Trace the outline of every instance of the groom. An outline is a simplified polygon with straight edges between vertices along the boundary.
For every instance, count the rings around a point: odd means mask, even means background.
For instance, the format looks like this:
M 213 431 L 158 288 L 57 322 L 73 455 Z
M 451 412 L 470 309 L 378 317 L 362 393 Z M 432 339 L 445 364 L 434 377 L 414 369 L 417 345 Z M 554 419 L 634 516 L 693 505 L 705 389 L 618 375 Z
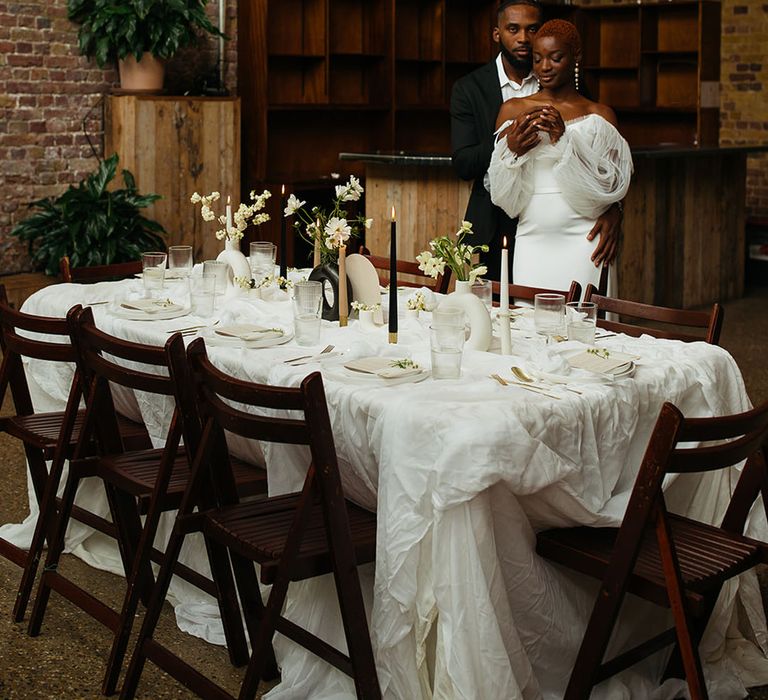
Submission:
M 513 250 L 516 225 L 502 210 L 492 204 L 485 180 L 493 149 L 495 122 L 502 102 L 513 97 L 526 97 L 538 91 L 538 84 L 532 72 L 532 40 L 543 20 L 543 10 L 538 0 L 500 0 L 497 13 L 497 24 L 493 31 L 493 39 L 499 46 L 499 53 L 494 60 L 460 79 L 453 86 L 450 108 L 451 120 L 452 164 L 460 178 L 474 181 L 465 218 L 473 224 L 474 235 L 472 245 L 489 244 L 490 252 L 480 255 L 488 268 L 488 278 L 499 279 L 502 237 L 506 236 L 509 249 Z M 592 258 L 596 265 L 613 261 L 616 255 L 621 218 L 620 208 L 615 205 L 600 217 L 588 236 L 590 240 L 599 234 L 600 239 Z

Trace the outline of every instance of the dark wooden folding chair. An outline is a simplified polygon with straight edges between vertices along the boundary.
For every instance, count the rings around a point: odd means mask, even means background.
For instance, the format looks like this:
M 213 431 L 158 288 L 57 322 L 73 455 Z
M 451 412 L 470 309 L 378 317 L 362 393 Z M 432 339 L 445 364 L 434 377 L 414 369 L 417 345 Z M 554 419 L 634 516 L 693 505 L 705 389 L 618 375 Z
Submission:
M 725 310 L 717 303 L 713 304 L 711 311 L 696 311 L 657 306 L 624 300 L 601 295 L 593 285 L 589 285 L 585 293 L 584 301 L 591 301 L 597 304 L 598 312 L 597 325 L 604 329 L 637 337 L 646 334 L 659 338 L 680 340 L 688 342 L 695 341 L 704 341 L 711 344 L 718 344 Z M 605 312 L 618 314 L 621 320 L 606 320 Z M 688 329 L 703 329 L 698 335 L 689 332 L 679 330 L 679 326 Z M 629 322 L 628 318 L 635 319 L 646 322 L 640 325 Z M 658 325 L 645 325 L 649 322 Z
M 448 290 L 452 271 L 447 267 L 444 273 L 436 278 L 430 277 L 420 270 L 417 262 L 402 260 L 397 260 L 396 267 L 398 274 L 398 287 L 412 287 L 416 288 L 425 287 L 429 288 L 436 292 L 445 294 Z M 362 246 L 360 252 L 367 257 L 379 274 L 380 284 L 385 286 L 389 284 L 390 261 L 388 257 L 372 255 Z
M 664 404 L 649 443 L 620 528 L 577 527 L 540 532 L 537 537 L 537 552 L 543 557 L 582 573 L 603 580 L 579 651 L 565 696 L 566 700 L 588 699 L 593 686 L 666 646 L 676 644 L 666 675 L 685 675 L 693 700 L 708 698 L 697 648 L 724 582 L 759 564 L 768 562 L 768 544 L 742 535 L 749 511 L 760 494 L 765 508 L 768 504 L 768 475 L 764 453 L 768 438 L 768 404 L 743 414 L 718 418 L 685 419 L 674 405 Z M 668 473 L 696 473 L 728 468 L 747 459 L 720 527 L 667 512 L 662 487 Z M 672 610 L 675 626 L 608 660 L 603 660 L 622 602 L 628 592 Z M 696 443 L 697 447 L 682 447 L 682 443 Z
M 94 266 L 72 267 L 68 256 L 63 256 L 60 260 L 60 274 L 62 281 L 67 283 L 76 282 L 90 283 L 109 280 L 125 279 L 142 272 L 142 260 Z
M 51 534 L 57 507 L 56 495 L 65 461 L 73 456 L 80 437 L 84 419 L 84 411 L 79 409 L 82 392 L 81 374 L 75 369 L 64 411 L 37 412 L 33 404 L 23 365 L 23 359 L 75 365 L 76 353 L 70 342 L 67 319 L 36 316 L 15 310 L 8 303 L 4 286 L 0 284 L 0 345 L 4 354 L 0 372 L 0 404 L 4 399 L 10 387 L 16 414 L 0 418 L 0 429 L 23 442 L 32 486 L 40 510 L 30 550 L 25 551 L 0 538 L 0 554 L 24 568 L 13 612 L 13 619 L 19 623 L 24 616 L 46 538 Z M 134 448 L 149 446 L 150 441 L 144 425 L 118 415 L 117 423 L 122 439 Z M 113 523 L 75 505 L 72 516 L 79 521 L 114 537 L 116 533 Z M 92 445 L 83 445 L 86 450 L 94 449 Z M 51 461 L 50 472 L 45 463 Z
M 581 286 L 578 282 L 574 280 L 567 291 L 542 288 L 513 284 L 509 284 L 509 296 L 510 300 L 521 300 L 533 302 L 536 294 L 544 293 L 547 294 L 560 294 L 565 297 L 566 303 L 570 302 L 579 301 L 582 290 Z M 493 301 L 498 303 L 500 298 L 500 282 L 496 281 L 492 281 L 492 295 Z
M 321 376 L 316 372 L 303 379 L 300 388 L 281 388 L 254 384 L 229 377 L 212 366 L 205 353 L 204 341 L 196 340 L 188 351 L 204 429 L 193 467 L 193 475 L 168 546 L 169 557 L 177 554 L 186 535 L 199 530 L 229 549 L 253 650 L 239 698 L 253 698 L 261 678 L 269 677 L 274 660 L 271 644 L 275 632 L 281 633 L 353 677 L 359 698 L 381 698 L 356 566 L 375 559 L 376 516 L 344 499 Z M 239 502 L 234 491 L 224 430 L 252 439 L 276 443 L 308 445 L 311 458 L 302 491 L 249 503 Z M 152 638 L 171 574 L 170 557 L 162 568 L 126 676 L 120 698 L 134 698 L 144 664 L 148 658 L 201 697 L 219 699 L 232 697 Z M 333 572 L 349 653 L 345 654 L 281 615 L 289 582 Z M 267 604 L 263 604 L 253 563 L 259 563 L 261 583 L 272 585 Z M 215 498 L 215 507 L 206 508 L 206 499 Z
M 91 308 L 87 308 L 69 316 L 71 338 L 76 351 L 86 395 L 86 413 L 80 440 L 93 438 L 97 445 L 97 456 L 72 459 L 61 503 L 61 508 L 38 587 L 28 629 L 32 636 L 39 634 L 51 590 L 58 592 L 111 630 L 113 640 L 102 689 L 105 694 L 114 694 L 139 599 L 148 600 L 153 578 L 149 562 L 163 563 L 164 555 L 153 545 L 160 514 L 178 508 L 187 485 L 190 469 L 189 450 L 197 443 L 199 431 L 181 334 L 175 334 L 161 347 L 137 344 L 107 335 L 95 327 Z M 123 560 L 127 584 L 121 610 L 117 612 L 65 577 L 58 567 L 74 499 L 80 481 L 87 477 L 97 477 L 103 481 Z M 153 395 L 155 401 L 169 403 L 170 424 L 163 449 L 126 450 L 118 433 L 110 384 Z M 177 562 L 172 571 L 218 600 L 231 660 L 236 665 L 243 665 L 249 658 L 226 551 L 218 545 L 206 543 L 213 580 Z M 242 495 L 252 496 L 266 492 L 266 472 L 238 461 L 232 465 L 236 487 Z M 182 436 L 185 447 L 179 446 Z

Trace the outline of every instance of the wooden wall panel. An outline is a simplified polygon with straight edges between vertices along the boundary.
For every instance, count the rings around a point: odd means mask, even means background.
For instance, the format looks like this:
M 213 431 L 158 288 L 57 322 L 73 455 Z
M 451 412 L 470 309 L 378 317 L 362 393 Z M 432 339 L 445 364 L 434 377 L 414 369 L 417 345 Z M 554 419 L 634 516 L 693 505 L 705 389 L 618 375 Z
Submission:
M 233 98 L 202 98 L 131 96 L 110 96 L 107 101 L 105 120 L 105 154 L 119 153 L 121 166 L 133 172 L 141 193 L 157 193 L 163 197 L 146 210 L 148 216 L 159 221 L 168 233 L 168 244 L 191 244 L 197 261 L 215 257 L 223 246 L 214 236 L 215 223 L 202 221 L 198 209 L 188 201 L 193 192 L 207 193 L 216 190 L 225 197 L 229 193 L 235 203 L 240 201 L 240 102 Z

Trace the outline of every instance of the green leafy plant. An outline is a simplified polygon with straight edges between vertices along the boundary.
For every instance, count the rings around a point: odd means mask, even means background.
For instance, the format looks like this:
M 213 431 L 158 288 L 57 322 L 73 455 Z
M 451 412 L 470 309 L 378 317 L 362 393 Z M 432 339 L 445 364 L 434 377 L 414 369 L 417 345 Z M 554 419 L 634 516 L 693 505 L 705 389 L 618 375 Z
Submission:
M 81 54 L 94 58 L 99 67 L 132 54 L 139 60 L 146 51 L 158 58 L 169 59 L 181 48 L 193 44 L 201 31 L 217 36 L 223 36 L 211 22 L 205 12 L 207 0 L 67 0 L 68 19 L 80 25 L 78 37 Z
M 109 184 L 115 179 L 119 157 L 115 154 L 100 163 L 98 170 L 79 184 L 71 186 L 58 198 L 46 198 L 30 203 L 29 208 L 38 210 L 16 226 L 10 233 L 27 242 L 33 263 L 50 275 L 58 274 L 60 257 L 67 255 L 73 267 L 102 265 L 139 259 L 142 251 L 166 248 L 162 237 L 166 232 L 158 222 L 145 218 L 139 211 L 160 198 L 157 194 L 140 195 L 133 176 L 128 170 L 121 171 L 125 187 L 121 189 L 108 189 Z

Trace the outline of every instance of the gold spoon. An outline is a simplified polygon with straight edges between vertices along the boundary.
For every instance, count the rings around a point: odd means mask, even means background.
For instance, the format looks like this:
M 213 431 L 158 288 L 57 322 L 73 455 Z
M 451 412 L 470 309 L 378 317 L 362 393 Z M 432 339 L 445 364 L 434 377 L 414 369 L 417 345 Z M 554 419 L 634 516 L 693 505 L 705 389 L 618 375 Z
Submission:
M 512 366 L 511 371 L 519 381 L 536 386 L 538 385 L 535 379 L 530 376 L 521 368 L 517 366 Z M 581 395 L 583 392 L 563 384 L 557 384 L 565 389 L 577 394 Z

